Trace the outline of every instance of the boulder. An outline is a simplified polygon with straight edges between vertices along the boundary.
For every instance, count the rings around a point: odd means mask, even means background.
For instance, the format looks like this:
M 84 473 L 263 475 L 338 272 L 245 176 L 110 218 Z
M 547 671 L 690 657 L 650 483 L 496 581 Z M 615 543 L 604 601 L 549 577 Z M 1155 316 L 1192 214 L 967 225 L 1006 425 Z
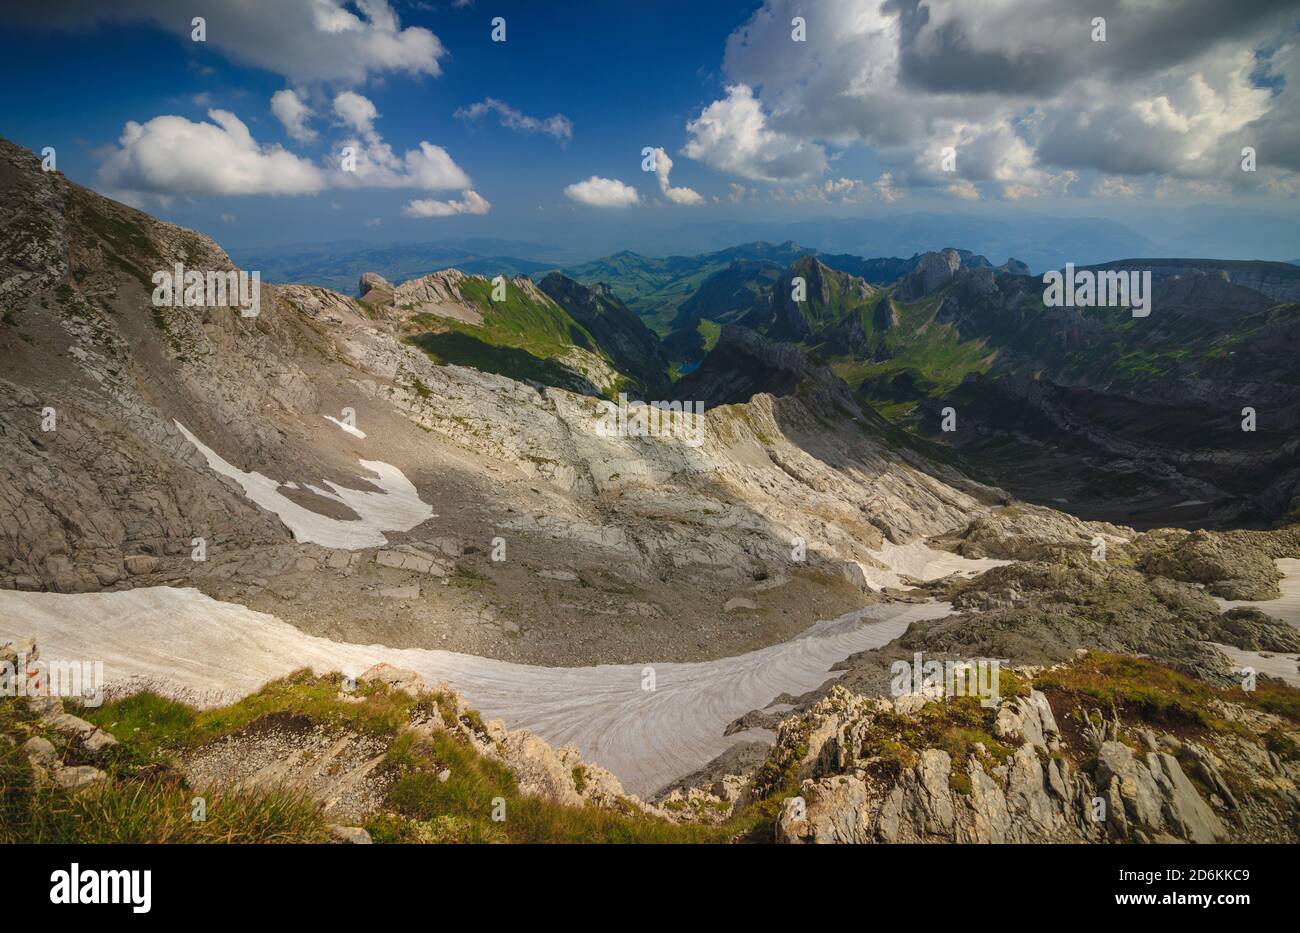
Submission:
M 126 570 L 129 574 L 137 576 L 153 573 L 157 568 L 159 563 L 158 558 L 150 555 L 138 554 L 125 557 L 124 562 Z
M 815 781 L 804 781 L 801 797 L 786 798 L 775 827 L 776 841 L 780 843 L 830 844 L 860 843 L 868 841 L 865 817 L 869 797 L 865 781 L 853 775 L 837 775 Z
M 336 825 L 329 825 L 329 831 L 332 842 L 339 844 L 372 844 L 372 839 L 368 831 L 361 827 Z
M 382 662 L 373 666 L 361 674 L 358 680 L 365 683 L 381 683 L 393 689 L 401 690 L 412 696 L 418 695 L 424 687 L 422 677 L 416 672 L 411 670 L 398 668 L 385 662 Z
M 23 743 L 21 749 L 31 763 L 49 769 L 57 768 L 59 764 L 58 756 L 54 745 L 43 737 L 33 736 Z
M 60 769 L 53 773 L 53 778 L 56 784 L 66 790 L 73 792 L 81 792 L 102 785 L 107 779 L 106 772 L 90 766 L 74 766 Z

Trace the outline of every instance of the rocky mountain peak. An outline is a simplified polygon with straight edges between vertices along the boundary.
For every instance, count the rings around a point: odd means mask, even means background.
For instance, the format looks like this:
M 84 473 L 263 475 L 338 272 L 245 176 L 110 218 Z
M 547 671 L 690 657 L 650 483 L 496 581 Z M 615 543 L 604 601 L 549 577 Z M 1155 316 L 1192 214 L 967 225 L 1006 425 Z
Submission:
M 358 296 L 363 299 L 371 292 L 376 290 L 387 294 L 388 299 L 392 297 L 393 287 L 385 278 L 374 272 L 364 272 L 359 281 Z
M 946 249 L 939 252 L 929 252 L 922 255 L 917 262 L 915 268 L 898 283 L 894 294 L 904 301 L 913 301 L 925 298 L 947 285 L 954 277 L 963 264 L 961 255 L 954 249 Z

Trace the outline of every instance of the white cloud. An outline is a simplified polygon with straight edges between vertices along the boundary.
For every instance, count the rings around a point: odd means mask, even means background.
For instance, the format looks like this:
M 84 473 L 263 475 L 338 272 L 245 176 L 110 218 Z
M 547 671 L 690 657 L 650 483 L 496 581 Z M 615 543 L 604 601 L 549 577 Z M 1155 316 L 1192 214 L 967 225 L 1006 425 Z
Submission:
M 255 194 L 310 194 L 329 188 L 411 188 L 432 191 L 473 189 L 471 179 L 444 148 L 425 141 L 399 157 L 372 126 L 377 114 L 372 103 L 357 93 L 345 92 L 336 98 L 335 110 L 352 129 L 365 129 L 364 136 L 353 136 L 340 141 L 325 158 L 325 168 L 274 145 L 258 145 L 245 124 L 229 112 L 213 109 L 207 113 L 213 123 L 196 123 L 175 115 L 158 116 L 143 124 L 127 122 L 117 146 L 107 153 L 98 173 L 99 184 L 118 195 L 176 196 Z M 355 157 L 355 171 L 343 170 L 342 151 L 349 146 Z M 478 212 L 476 201 L 467 198 L 465 212 Z
M 824 149 L 816 143 L 802 140 L 772 129 L 751 87 L 743 83 L 727 87 L 727 96 L 710 104 L 698 117 L 687 124 L 686 129 L 691 137 L 681 152 L 689 157 L 701 161 L 722 172 L 760 181 L 790 181 L 810 178 L 825 170 L 827 163 Z
M 640 196 L 634 188 L 617 179 L 610 179 L 597 176 L 593 176 L 586 180 L 568 185 L 564 190 L 565 194 L 574 201 L 594 207 L 619 208 L 640 204 Z
M 283 89 L 275 93 L 271 99 L 271 111 L 283 125 L 290 137 L 301 142 L 313 142 L 317 137 L 317 133 L 305 124 L 314 113 L 293 89 Z
M 729 93 L 687 124 L 687 154 L 738 177 L 782 181 L 808 180 L 823 171 L 825 147 L 870 146 L 889 175 L 905 184 L 949 188 L 955 178 L 939 169 L 937 151 L 950 144 L 958 149 L 957 179 L 1010 199 L 1065 193 L 1087 172 L 1087 193 L 1109 194 L 1111 186 L 1092 184 L 1099 175 L 1126 179 L 1154 175 L 1282 191 L 1300 170 L 1300 44 L 1294 40 L 1294 19 L 1283 0 L 1266 0 L 1245 6 L 1194 0 L 1118 4 L 1106 43 L 1092 43 L 1072 0 L 925 1 L 767 0 L 727 41 L 723 64 Z M 1240 149 L 1250 144 L 1273 153 L 1256 174 L 1239 171 Z M 806 42 L 790 42 L 791 16 L 803 15 L 809 24 Z M 1063 23 L 1081 22 L 1077 42 L 1061 33 Z
M 252 137 L 246 125 L 230 112 L 212 109 L 207 114 L 212 123 L 196 123 L 176 115 L 157 116 L 145 123 L 127 122 L 119 139 L 119 146 L 100 167 L 98 174 L 99 184 L 112 191 L 162 195 L 304 194 L 317 192 L 326 187 L 326 175 L 317 166 L 277 146 L 260 146 Z
M 272 5 L 241 0 L 206 0 L 192 12 L 206 18 L 206 45 L 234 61 L 279 74 L 296 83 L 317 81 L 361 83 L 373 76 L 388 73 L 438 75 L 446 51 L 438 37 L 425 27 L 402 27 L 388 0 L 278 0 Z M 187 47 L 191 45 L 191 14 L 180 15 L 173 4 L 152 0 L 117 0 L 110 4 L 95 0 L 68 0 L 52 8 L 48 5 L 18 14 L 18 20 L 43 26 L 78 27 L 94 22 L 148 21 L 180 37 Z
M 465 189 L 472 185 L 470 178 L 445 149 L 425 141 L 420 142 L 418 149 L 408 151 L 399 159 L 389 145 L 380 138 L 368 141 L 352 138 L 344 141 L 343 146 L 352 148 L 356 154 L 355 172 L 339 170 L 332 175 L 332 182 L 339 187 L 366 187 L 419 188 L 429 190 Z
M 946 189 L 949 194 L 963 200 L 981 200 L 981 195 L 979 189 L 969 180 L 963 179 L 949 184 Z
M 1091 194 L 1095 197 L 1112 198 L 1132 198 L 1138 194 L 1138 188 L 1118 176 L 1102 176 L 1094 185 L 1091 190 Z
M 231 224 L 237 222 L 237 216 L 229 213 L 222 213 L 220 216 L 220 220 L 224 223 Z
M 349 90 L 338 93 L 333 102 L 333 109 L 343 122 L 358 132 L 368 134 L 373 132 L 373 122 L 379 115 L 372 101 L 358 93 Z
M 728 200 L 732 203 L 738 203 L 748 194 L 750 189 L 743 185 L 733 182 L 729 186 Z
M 885 203 L 894 203 L 905 196 L 905 191 L 894 184 L 894 177 L 891 173 L 885 172 L 871 185 L 878 198 Z
M 828 200 L 835 200 L 853 202 L 861 200 L 866 194 L 867 188 L 861 180 L 842 177 L 838 180 L 828 179 L 822 186 L 822 191 Z
M 484 100 L 456 110 L 454 116 L 469 123 L 493 111 L 497 113 L 502 126 L 526 132 L 542 132 L 558 140 L 566 142 L 572 138 L 572 122 L 562 114 L 556 114 L 544 119 L 540 119 L 526 115 L 502 101 L 489 97 Z
M 476 192 L 468 189 L 462 192 L 461 200 L 452 200 L 442 201 L 430 199 L 413 199 L 406 204 L 402 212 L 405 216 L 422 218 L 451 216 L 461 214 L 471 214 L 480 215 L 488 213 L 491 207 L 490 203 Z
M 421 140 L 418 149 L 406 151 L 400 159 L 373 126 L 379 115 L 376 107 L 369 99 L 354 91 L 344 91 L 335 96 L 333 110 L 346 126 L 360 134 L 341 140 L 339 152 L 349 147 L 355 154 L 355 171 L 336 171 L 334 181 L 337 186 L 419 188 L 430 190 L 467 189 L 473 187 L 470 178 L 443 147 Z
M 698 205 L 703 203 L 704 199 L 700 194 L 692 189 L 684 187 L 671 187 L 669 180 L 670 173 L 673 166 L 673 162 L 664 149 L 660 147 L 654 150 L 655 158 L 655 172 L 660 190 L 667 199 L 675 204 L 686 205 Z

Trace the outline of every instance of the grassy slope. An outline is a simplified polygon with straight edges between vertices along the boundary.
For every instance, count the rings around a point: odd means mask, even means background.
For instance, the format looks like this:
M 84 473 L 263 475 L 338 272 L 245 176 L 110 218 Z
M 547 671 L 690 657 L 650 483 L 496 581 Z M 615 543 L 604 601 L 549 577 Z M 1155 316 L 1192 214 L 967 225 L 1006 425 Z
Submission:
M 413 720 L 439 716 L 448 724 L 457 716 L 451 696 L 429 692 L 416 697 L 375 684 L 359 684 L 352 703 L 339 699 L 340 676 L 316 677 L 305 671 L 277 680 L 232 706 L 202 711 L 145 692 L 79 714 L 114 734 L 120 744 L 94 763 L 111 775 L 103 788 L 74 795 L 38 783 L 19 748 L 0 742 L 0 842 L 231 842 L 310 843 L 328 840 L 328 823 L 316 803 L 291 791 L 206 792 L 207 821 L 190 820 L 194 791 L 174 765 L 180 752 L 234 736 L 267 717 L 290 715 L 316 725 L 388 738 L 388 750 L 382 769 L 389 783 L 383 808 L 365 824 L 375 841 L 397 843 L 532 842 L 706 843 L 768 840 L 784 799 L 797 792 L 798 746 L 770 758 L 755 780 L 762 798 L 720 826 L 674 824 L 626 806 L 621 810 L 563 806 L 521 794 L 507 768 L 478 754 L 463 735 L 439 729 L 427 734 L 406 728 Z M 1094 652 L 1082 660 L 1037 675 L 1033 686 L 1048 694 L 1079 765 L 1087 767 L 1087 749 L 1076 737 L 1094 709 L 1118 711 L 1129 730 L 1145 725 L 1195 738 L 1231 735 L 1262 742 L 1275 754 L 1295 760 L 1300 752 L 1283 729 L 1257 736 L 1218 715 L 1212 700 L 1227 700 L 1300 724 L 1300 691 L 1262 677 L 1255 692 L 1215 688 L 1148 659 Z M 942 747 L 963 763 L 978 741 L 997 758 L 1010 752 L 991 736 L 993 712 L 964 699 L 930 705 L 912 718 L 881 714 L 863 739 L 862 752 L 878 769 L 908 767 L 921 747 Z M 0 731 L 18 740 L 46 733 L 21 699 L 0 699 Z M 1019 695 L 1027 688 L 1019 676 L 1004 670 L 1002 695 Z M 460 723 L 482 731 L 477 712 L 460 715 Z M 969 792 L 959 767 L 952 776 L 954 791 Z M 1245 791 L 1254 785 L 1248 775 L 1227 775 Z M 505 800 L 505 821 L 490 818 L 499 798 Z M 77 763 L 75 753 L 60 744 L 66 762 Z M 443 768 L 451 772 L 446 782 L 436 777 Z
M 176 766 L 179 753 L 233 736 L 267 717 L 289 714 L 328 728 L 375 735 L 390 740 L 382 771 L 389 782 L 384 807 L 365 824 L 376 842 L 413 843 L 508 842 L 723 842 L 752 834 L 768 839 L 779 799 L 763 802 L 719 827 L 674 823 L 647 815 L 630 805 L 619 810 L 564 806 L 521 794 L 509 769 L 480 755 L 462 735 L 440 730 L 429 736 L 406 727 L 416 718 L 455 717 L 455 705 L 448 695 L 428 693 L 415 697 L 374 684 L 358 684 L 353 703 L 339 699 L 339 675 L 318 677 L 304 671 L 273 682 L 231 706 L 202 711 L 144 692 L 101 707 L 73 711 L 113 734 L 121 743 L 94 763 L 111 776 L 102 789 L 74 794 L 37 782 L 20 749 L 0 742 L 0 842 L 262 842 L 307 843 L 328 841 L 328 822 L 316 803 L 294 792 L 257 790 L 234 794 L 205 793 L 208 820 L 198 823 L 189 818 L 195 793 Z M 0 730 L 20 741 L 40 733 L 59 744 L 28 711 L 25 700 L 0 699 Z M 497 798 L 505 799 L 505 821 L 491 819 Z M 75 751 L 59 746 L 67 764 L 79 764 Z M 462 723 L 482 728 L 473 711 L 461 716 Z M 452 773 L 445 782 L 436 775 L 445 768 Z
M 876 345 L 883 348 L 882 360 L 835 353 L 833 347 L 824 345 L 816 348 L 829 362 L 833 370 L 855 390 L 862 390 L 862 397 L 892 420 L 911 411 L 916 402 L 898 402 L 875 390 L 873 384 L 906 373 L 912 374 L 918 387 L 930 396 L 941 396 L 952 390 L 969 374 L 987 372 L 996 354 L 983 339 L 963 340 L 954 324 L 937 322 L 935 318 L 945 294 L 941 292 L 913 303 L 893 302 L 899 325 L 882 333 L 875 332 L 871 324 L 871 316 L 875 306 L 863 310 L 863 326 Z
M 468 366 L 522 380 L 528 380 L 563 388 L 579 388 L 583 379 L 558 360 L 574 347 L 589 351 L 609 361 L 590 333 L 553 302 L 536 300 L 527 295 L 513 282 L 507 282 L 504 301 L 491 301 L 492 283 L 487 279 L 467 278 L 460 285 L 462 296 L 479 309 L 483 319 L 481 326 L 428 314 L 417 315 L 411 321 L 429 331 L 412 337 L 413 341 L 438 362 Z

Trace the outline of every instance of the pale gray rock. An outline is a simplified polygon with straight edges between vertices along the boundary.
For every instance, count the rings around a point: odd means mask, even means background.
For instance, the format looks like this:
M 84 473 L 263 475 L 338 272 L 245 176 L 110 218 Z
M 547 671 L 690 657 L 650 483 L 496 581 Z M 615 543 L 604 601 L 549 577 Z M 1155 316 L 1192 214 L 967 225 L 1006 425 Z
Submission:
M 123 561 L 127 572 L 132 575 L 145 575 L 154 572 L 158 566 L 158 559 L 150 555 L 135 554 L 126 556 Z
M 63 768 L 53 772 L 53 779 L 58 786 L 70 792 L 82 792 L 101 785 L 107 780 L 107 774 L 102 770 L 89 766 L 74 766 Z
M 57 753 L 53 744 L 43 737 L 33 736 L 23 743 L 21 750 L 32 763 L 48 769 L 54 769 L 58 767 L 59 761 Z
M 361 827 L 336 825 L 329 825 L 329 831 L 333 842 L 341 844 L 372 844 L 373 840 L 367 830 Z
M 790 798 L 785 801 L 775 829 L 776 841 L 782 843 L 843 844 L 867 842 L 864 814 L 869 800 L 865 782 L 852 775 L 837 775 L 816 781 L 804 781 L 801 797 Z M 801 808 L 804 812 L 802 819 L 798 818 Z

